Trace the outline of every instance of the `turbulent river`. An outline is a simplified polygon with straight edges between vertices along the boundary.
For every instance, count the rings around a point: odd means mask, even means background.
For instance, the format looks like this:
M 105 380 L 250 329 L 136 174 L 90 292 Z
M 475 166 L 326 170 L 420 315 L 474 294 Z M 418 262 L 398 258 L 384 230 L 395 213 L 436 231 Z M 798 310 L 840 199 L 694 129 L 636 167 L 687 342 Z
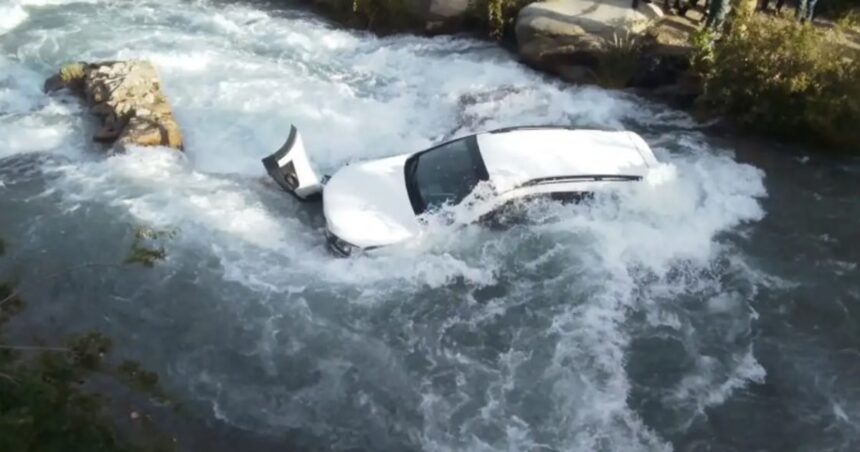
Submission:
M 739 145 L 706 137 L 690 117 L 629 94 L 565 85 L 521 66 L 508 53 L 488 43 L 466 38 L 381 37 L 340 29 L 296 7 L 236 2 L 153 0 L 115 1 L 0 0 L 0 234 L 8 242 L 0 277 L 18 281 L 30 308 L 17 322 L 19 335 L 49 338 L 95 329 L 113 337 L 120 355 L 142 361 L 186 407 L 180 439 L 189 450 L 384 450 L 635 451 L 860 450 L 860 163 L 762 143 Z M 436 228 L 409 244 L 350 259 L 335 259 L 325 251 L 321 212 L 288 197 L 266 178 L 259 159 L 281 145 L 291 123 L 297 125 L 318 165 L 328 172 L 346 163 L 421 149 L 448 137 L 509 125 L 554 124 L 635 130 L 649 142 L 662 163 L 640 186 L 577 205 L 534 205 L 528 223 L 499 231 L 476 226 Z M 155 62 L 186 137 L 186 153 L 143 148 L 108 157 L 89 140 L 94 125 L 81 103 L 67 93 L 45 97 L 40 84 L 64 62 L 143 58 Z M 129 266 L 90 268 L 43 280 L 39 277 L 87 263 L 122 263 L 138 227 L 175 231 L 165 242 L 168 258 L 151 269 Z

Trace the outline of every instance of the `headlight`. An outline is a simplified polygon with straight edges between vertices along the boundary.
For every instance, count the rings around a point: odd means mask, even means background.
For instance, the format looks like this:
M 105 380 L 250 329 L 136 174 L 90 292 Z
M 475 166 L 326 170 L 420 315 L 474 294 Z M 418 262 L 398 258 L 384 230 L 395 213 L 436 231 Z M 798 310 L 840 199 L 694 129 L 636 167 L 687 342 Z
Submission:
M 336 254 L 345 257 L 350 255 L 357 247 L 341 239 L 334 234 L 327 230 L 326 231 L 326 238 L 328 247 Z

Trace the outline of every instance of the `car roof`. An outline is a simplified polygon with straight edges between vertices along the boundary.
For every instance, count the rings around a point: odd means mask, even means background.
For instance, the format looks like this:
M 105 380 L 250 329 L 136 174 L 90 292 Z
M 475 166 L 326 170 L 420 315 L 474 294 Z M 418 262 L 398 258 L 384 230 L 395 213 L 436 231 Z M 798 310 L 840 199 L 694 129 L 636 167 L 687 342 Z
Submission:
M 638 179 L 645 175 L 649 167 L 657 166 L 657 161 L 647 143 L 636 133 L 628 131 L 612 131 L 550 127 L 519 127 L 483 133 L 476 136 L 479 148 L 491 182 L 501 192 L 544 181 L 569 180 L 585 176 L 602 176 L 612 180 L 623 180 Z

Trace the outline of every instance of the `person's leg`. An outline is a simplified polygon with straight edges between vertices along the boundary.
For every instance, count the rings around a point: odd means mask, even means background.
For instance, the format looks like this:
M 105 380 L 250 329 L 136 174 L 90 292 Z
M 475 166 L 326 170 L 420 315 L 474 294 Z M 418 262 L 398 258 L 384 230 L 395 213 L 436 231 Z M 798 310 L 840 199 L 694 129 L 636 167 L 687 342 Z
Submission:
M 766 11 L 768 10 L 769 0 L 762 0 L 759 9 L 761 11 Z
M 814 13 L 816 5 L 818 0 L 807 0 L 806 3 L 806 19 L 811 23 L 814 17 Z
M 711 3 L 709 8 L 706 8 L 705 21 L 705 27 L 709 27 L 708 28 L 712 27 L 713 23 L 713 18 L 714 16 L 711 8 L 713 8 L 714 2 L 718 2 L 723 0 L 713 0 Z
M 801 21 L 805 20 L 805 13 L 807 6 L 807 0 L 799 0 L 797 2 L 797 6 L 796 13 L 795 15 L 797 20 L 801 20 Z
M 711 0 L 710 7 L 708 11 L 708 17 L 705 25 L 712 28 L 719 28 L 723 23 L 728 12 L 728 0 Z
M 685 16 L 687 11 L 696 7 L 698 3 L 698 0 L 687 0 L 685 4 L 681 7 L 679 9 L 679 14 L 683 16 Z

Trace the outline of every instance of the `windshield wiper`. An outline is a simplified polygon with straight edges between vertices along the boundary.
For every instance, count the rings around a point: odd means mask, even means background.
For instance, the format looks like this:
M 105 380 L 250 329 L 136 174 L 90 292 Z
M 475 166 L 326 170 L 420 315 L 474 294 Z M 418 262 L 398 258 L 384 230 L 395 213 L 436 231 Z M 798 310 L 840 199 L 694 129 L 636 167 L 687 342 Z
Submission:
M 526 187 L 551 183 L 577 182 L 582 181 L 637 181 L 642 179 L 642 177 L 637 175 L 614 175 L 608 174 L 606 175 L 579 175 L 547 177 L 530 180 L 520 185 L 519 187 Z

